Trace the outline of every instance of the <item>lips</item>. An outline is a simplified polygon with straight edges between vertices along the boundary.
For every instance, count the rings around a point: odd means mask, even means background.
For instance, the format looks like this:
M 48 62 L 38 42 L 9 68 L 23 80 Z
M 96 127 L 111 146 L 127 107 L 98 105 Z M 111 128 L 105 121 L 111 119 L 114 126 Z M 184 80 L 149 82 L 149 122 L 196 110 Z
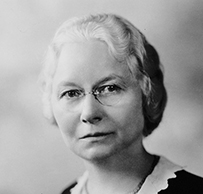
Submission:
M 82 137 L 81 139 L 90 138 L 96 138 L 103 137 L 113 134 L 113 132 L 103 133 L 105 132 L 98 132 L 94 133 L 88 134 Z

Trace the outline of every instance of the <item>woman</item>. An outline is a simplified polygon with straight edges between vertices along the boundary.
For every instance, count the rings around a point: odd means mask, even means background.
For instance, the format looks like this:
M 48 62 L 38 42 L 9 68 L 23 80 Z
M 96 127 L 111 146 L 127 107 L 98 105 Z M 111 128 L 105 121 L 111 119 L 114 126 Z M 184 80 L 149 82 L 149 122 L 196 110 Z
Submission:
M 155 156 L 147 153 L 143 146 L 142 142 L 143 138 L 150 134 L 159 124 L 162 118 L 167 99 L 167 96 L 163 81 L 163 74 L 162 69 L 157 52 L 147 41 L 142 33 L 128 21 L 121 17 L 111 14 L 99 14 L 72 19 L 67 21 L 59 28 L 50 46 L 46 57 L 41 79 L 44 93 L 43 99 L 44 105 L 44 114 L 51 122 L 58 126 L 65 142 L 70 149 L 84 161 L 86 169 L 84 175 L 62 193 L 83 194 L 127 194 L 184 193 L 183 187 L 176 181 L 168 184 L 168 179 L 175 178 L 175 172 L 183 169 L 162 157 Z M 197 190 L 195 186 L 192 193 L 197 193 Z M 201 179 L 195 177 L 196 181 Z

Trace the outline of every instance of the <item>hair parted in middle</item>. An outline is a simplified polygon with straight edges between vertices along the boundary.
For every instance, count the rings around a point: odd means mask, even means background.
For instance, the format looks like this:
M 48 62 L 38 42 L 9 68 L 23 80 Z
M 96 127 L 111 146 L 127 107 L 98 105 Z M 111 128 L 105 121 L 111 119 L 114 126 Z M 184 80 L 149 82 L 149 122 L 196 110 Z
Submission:
M 54 118 L 50 102 L 52 82 L 56 69 L 59 56 L 64 44 L 71 42 L 89 40 L 95 39 L 106 43 L 107 44 L 110 55 L 118 61 L 126 64 L 131 72 L 132 77 L 138 81 L 142 91 L 143 111 L 145 122 L 145 126 L 142 133 L 146 136 L 150 134 L 159 124 L 162 119 L 167 100 L 167 95 L 163 80 L 163 67 L 160 62 L 158 53 L 152 45 L 148 43 L 144 35 L 132 24 L 127 20 L 117 15 L 111 14 L 98 14 L 96 15 L 90 15 L 82 17 L 70 19 L 63 23 L 56 33 L 49 47 L 45 58 L 43 67 L 40 78 L 43 89 L 44 114 L 51 122 L 56 124 L 55 118 Z

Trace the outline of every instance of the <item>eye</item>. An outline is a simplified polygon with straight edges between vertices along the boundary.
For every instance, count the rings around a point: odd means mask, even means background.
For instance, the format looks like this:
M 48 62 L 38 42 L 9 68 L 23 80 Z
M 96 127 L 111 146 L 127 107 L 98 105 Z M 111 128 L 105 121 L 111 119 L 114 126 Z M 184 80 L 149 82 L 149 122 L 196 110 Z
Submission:
M 98 94 L 102 95 L 106 95 L 109 96 L 107 95 L 119 94 L 122 90 L 123 89 L 119 86 L 115 84 L 111 85 L 105 85 L 98 88 L 96 89 L 98 90 L 96 90 Z
M 73 89 L 71 90 L 69 90 L 62 93 L 61 98 L 64 97 L 65 97 L 70 100 L 76 99 L 82 97 L 83 96 L 83 92 L 81 90 Z

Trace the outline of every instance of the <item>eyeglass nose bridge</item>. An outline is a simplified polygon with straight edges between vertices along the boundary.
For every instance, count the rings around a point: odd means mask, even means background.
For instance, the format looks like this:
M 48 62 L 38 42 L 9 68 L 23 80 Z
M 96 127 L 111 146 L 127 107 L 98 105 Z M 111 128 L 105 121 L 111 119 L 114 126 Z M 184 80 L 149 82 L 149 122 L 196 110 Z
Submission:
M 98 96 L 99 94 L 95 91 L 88 91 L 90 92 L 85 92 L 84 95 L 85 96 L 89 94 L 94 96 L 94 97 L 100 104 L 105 105 L 99 100 Z

